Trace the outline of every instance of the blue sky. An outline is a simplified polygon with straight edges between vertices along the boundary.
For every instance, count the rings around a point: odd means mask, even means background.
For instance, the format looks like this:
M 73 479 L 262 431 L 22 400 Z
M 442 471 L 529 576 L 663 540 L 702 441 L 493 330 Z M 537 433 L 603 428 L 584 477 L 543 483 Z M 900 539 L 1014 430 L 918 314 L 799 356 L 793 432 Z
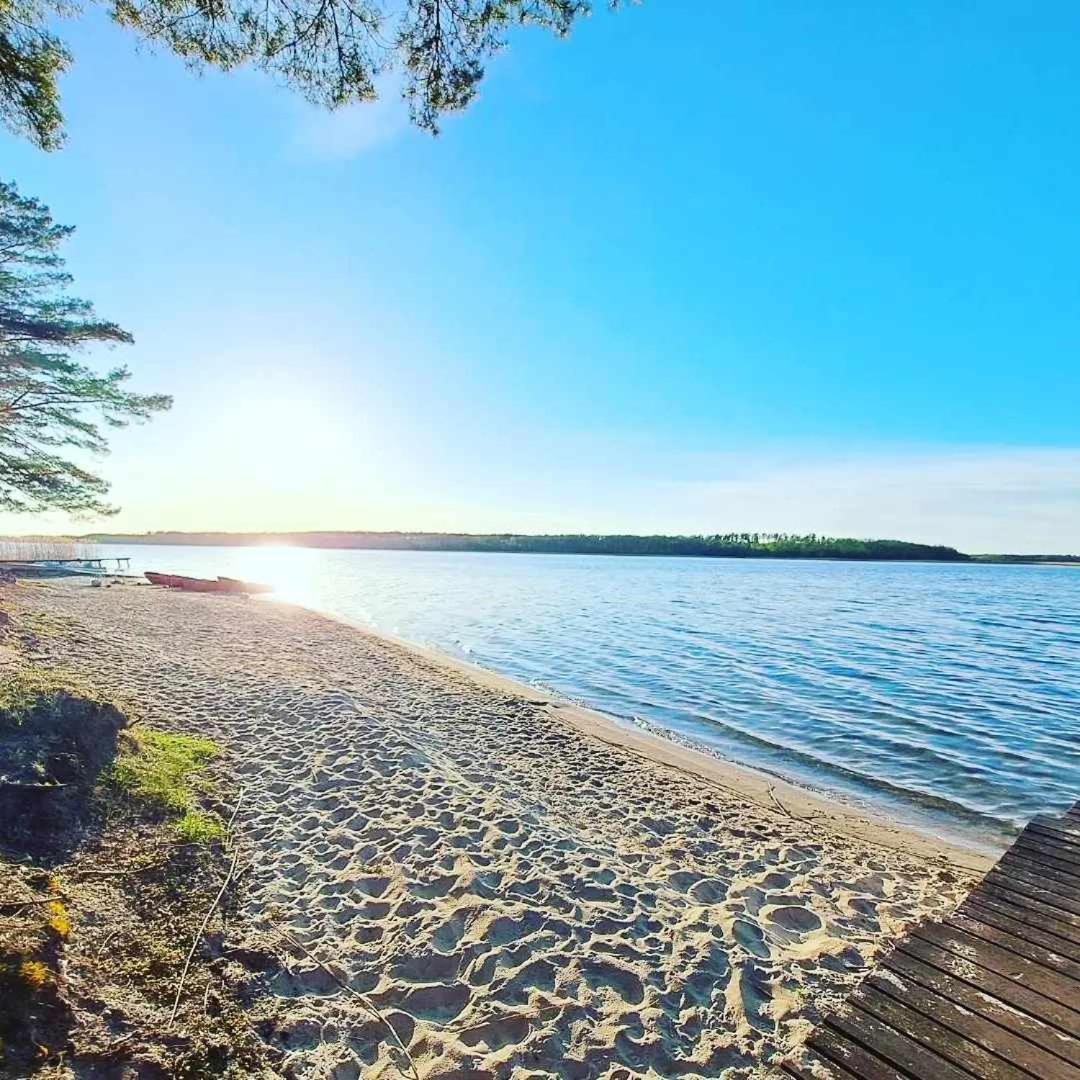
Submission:
M 69 144 L 51 156 L 2 133 L 5 173 L 79 229 L 68 251 L 80 291 L 137 336 L 121 354 L 144 388 L 174 392 L 175 411 L 147 427 L 121 433 L 102 466 L 123 509 L 114 528 L 387 528 L 664 531 L 786 529 L 944 541 L 971 550 L 1080 550 L 1080 219 L 1075 210 L 1080 92 L 1074 57 L 1080 16 L 1070 5 L 909 5 L 902 11 L 851 3 L 704 4 L 656 1 L 582 22 L 569 42 L 522 30 L 492 64 L 479 101 L 434 139 L 409 127 L 391 86 L 387 102 L 325 115 L 255 73 L 197 75 L 94 15 L 64 28 L 77 62 L 63 84 Z M 0 519 L 4 530 L 68 529 L 66 518 Z

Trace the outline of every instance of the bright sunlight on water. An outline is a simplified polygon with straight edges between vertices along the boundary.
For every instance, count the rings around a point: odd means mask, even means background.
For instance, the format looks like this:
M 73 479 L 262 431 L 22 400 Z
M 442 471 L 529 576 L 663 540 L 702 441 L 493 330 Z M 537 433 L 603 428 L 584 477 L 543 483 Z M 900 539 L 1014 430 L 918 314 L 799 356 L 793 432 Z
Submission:
M 621 718 L 645 721 L 724 756 L 922 823 L 997 844 L 1034 813 L 1063 809 L 1080 795 L 1080 569 L 1019 566 L 680 559 L 250 548 L 116 546 L 102 553 L 133 555 L 132 568 L 210 576 L 222 574 L 273 584 L 279 597 L 449 653 L 525 681 L 550 688 Z

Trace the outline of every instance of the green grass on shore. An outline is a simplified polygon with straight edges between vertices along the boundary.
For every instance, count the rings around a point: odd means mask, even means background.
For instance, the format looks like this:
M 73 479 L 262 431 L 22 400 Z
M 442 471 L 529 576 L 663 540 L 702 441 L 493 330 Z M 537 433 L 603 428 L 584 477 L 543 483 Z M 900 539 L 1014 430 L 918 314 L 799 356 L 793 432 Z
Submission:
M 53 710 L 62 696 L 85 699 L 102 705 L 111 704 L 84 682 L 70 672 L 26 664 L 4 672 L 4 680 L 0 684 L 0 725 L 11 727 L 20 727 L 36 709 Z
M 106 779 L 111 786 L 131 798 L 153 808 L 182 815 L 175 825 L 178 835 L 187 842 L 206 843 L 222 838 L 225 830 L 219 818 L 198 808 L 195 797 L 201 770 L 222 751 L 210 740 L 149 730 L 125 732 L 122 750 Z

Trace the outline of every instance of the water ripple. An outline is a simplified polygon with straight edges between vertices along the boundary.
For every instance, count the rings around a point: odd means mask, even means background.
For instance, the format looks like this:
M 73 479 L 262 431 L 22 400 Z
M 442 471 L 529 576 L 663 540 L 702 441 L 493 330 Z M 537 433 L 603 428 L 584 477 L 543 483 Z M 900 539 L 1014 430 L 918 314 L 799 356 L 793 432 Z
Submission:
M 141 565 L 171 571 L 273 580 L 284 596 L 551 688 L 616 715 L 648 722 L 721 755 L 921 821 L 967 830 L 999 843 L 1034 813 L 1064 809 L 1080 793 L 1080 570 L 1047 567 L 874 564 L 265 549 L 136 548 Z

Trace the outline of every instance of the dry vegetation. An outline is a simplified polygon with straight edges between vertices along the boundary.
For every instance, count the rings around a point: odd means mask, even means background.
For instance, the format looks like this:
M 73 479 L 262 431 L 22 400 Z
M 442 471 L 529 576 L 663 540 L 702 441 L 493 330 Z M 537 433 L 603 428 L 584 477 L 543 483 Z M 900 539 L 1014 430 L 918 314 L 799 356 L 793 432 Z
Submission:
M 77 559 L 94 557 L 97 552 L 96 545 L 55 537 L 0 537 L 0 561 L 56 559 Z
M 223 765 L 215 743 L 145 727 L 131 703 L 113 702 L 42 657 L 62 653 L 63 636 L 79 633 L 78 623 L 29 615 L 3 616 L 4 596 L 0 589 L 0 922 L 0 1077 L 243 1077 L 279 1075 L 265 1044 L 249 1027 L 238 990 L 224 982 L 223 937 L 235 911 L 245 872 L 240 848 L 226 835 L 229 809 L 215 794 L 208 769 Z

